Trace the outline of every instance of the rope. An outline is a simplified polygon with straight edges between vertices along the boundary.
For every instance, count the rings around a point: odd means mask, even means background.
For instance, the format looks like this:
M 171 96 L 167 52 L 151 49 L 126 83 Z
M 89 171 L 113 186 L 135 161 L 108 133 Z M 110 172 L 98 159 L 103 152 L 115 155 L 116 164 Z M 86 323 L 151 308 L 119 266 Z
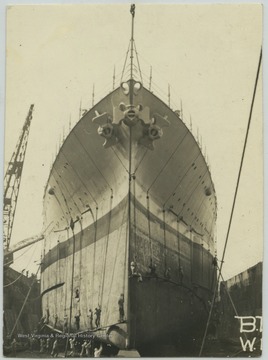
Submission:
M 199 206 L 198 207 L 198 208 L 196 212 L 196 216 L 198 216 L 199 211 L 201 207 L 206 199 L 206 197 L 203 197 L 201 201 Z M 190 224 L 191 227 L 194 221 L 194 217 L 192 221 Z
M 180 243 L 180 236 L 179 227 L 179 223 L 180 221 L 178 216 L 177 215 L 177 220 L 176 224 L 177 224 L 176 228 L 177 232 L 178 248 L 178 256 L 179 268 L 181 265 L 181 258 Z
M 166 274 L 167 268 L 167 253 L 166 236 L 166 220 L 165 211 L 163 208 L 163 227 L 164 243 L 164 270 Z
M 89 153 L 82 143 L 79 138 L 74 131 L 74 134 L 77 139 L 77 140 L 88 156 L 100 174 L 103 178 L 106 183 L 111 190 L 112 188 L 107 180 L 103 174 L 97 166 L 95 162 L 92 157 L 91 157 Z
M 192 168 L 192 164 L 188 166 L 188 168 L 182 177 L 176 185 L 174 189 L 173 188 L 169 196 L 166 201 L 165 201 L 163 206 L 165 206 L 168 201 L 174 192 L 176 192 L 177 189 L 184 179 L 189 172 Z M 191 161 L 191 163 L 196 161 L 199 157 L 201 155 L 200 151 L 197 156 Z M 207 171 L 203 174 L 205 175 Z M 180 179 L 180 174 L 179 177 Z
M 118 155 L 113 147 L 110 147 L 111 150 L 113 150 L 120 163 L 121 163 L 123 167 L 126 171 L 129 175 L 129 172 L 125 165 L 124 165 L 122 161 Z
M 58 284 L 58 278 L 60 271 L 59 254 L 59 244 L 60 242 L 58 238 L 57 243 L 57 255 L 56 272 L 56 284 Z M 55 314 L 57 314 L 57 289 L 55 289 Z
M 79 252 L 79 285 L 80 297 L 81 299 L 82 288 L 81 290 L 82 273 L 82 248 L 83 230 L 82 221 L 81 217 L 79 222 L 80 226 L 80 234 L 79 243 L 80 247 Z M 81 302 L 79 300 L 79 315 L 80 313 L 80 306 Z
M 68 284 L 68 267 L 66 263 L 65 262 L 64 276 L 65 280 L 65 284 Z M 64 315 L 66 315 L 66 312 L 67 308 L 66 310 L 67 300 L 67 287 L 66 285 L 66 290 L 64 296 L 65 294 L 64 299 Z M 69 228 L 65 229 L 67 230 L 67 237 L 69 240 Z
M 111 222 L 112 214 L 113 192 L 112 194 L 111 192 L 110 203 L 109 216 L 107 234 L 104 255 L 103 263 L 102 276 L 102 282 L 100 282 L 101 290 L 100 295 L 101 293 L 100 303 L 102 307 L 103 300 L 104 284 L 105 280 L 106 266 L 107 254 L 109 239 Z
M 239 169 L 237 181 L 234 197 L 232 206 L 230 218 L 229 222 L 222 256 L 221 263 L 219 270 L 219 274 L 217 280 L 214 292 L 212 303 L 203 338 L 201 348 L 199 354 L 199 358 L 202 354 L 203 349 L 207 333 L 216 296 L 216 292 L 221 274 L 224 260 L 230 232 L 233 216 L 238 190 L 243 164 L 245 153 L 248 137 L 251 122 L 252 114 L 255 98 L 258 81 L 261 64 L 262 56 L 262 50 L 261 48 L 259 59 L 257 72 L 255 82 L 251 105 L 246 133 L 244 143 L 242 155 Z
M 148 238 L 150 246 L 150 258 L 152 259 L 153 254 L 152 245 L 151 232 L 150 215 L 150 198 L 148 192 L 146 197 L 147 201 L 147 211 L 148 227 Z
M 61 186 L 62 185 L 63 185 L 69 195 L 69 199 L 73 202 L 74 205 L 77 209 L 79 213 L 81 212 L 80 209 L 77 204 L 73 198 L 73 197 L 67 187 L 62 180 L 59 174 L 56 170 L 54 170 L 57 175 L 58 175 L 59 178 L 60 179 L 56 180 L 56 182 L 60 188 Z M 59 184 L 61 183 L 61 185 Z M 55 176 L 54 177 L 55 179 Z M 60 183 L 59 182 L 60 180 Z M 63 194 L 63 191 L 62 192 Z
M 115 270 L 116 265 L 118 257 L 119 256 L 116 256 L 114 258 L 113 270 L 112 271 L 112 276 L 110 284 L 109 293 L 107 297 L 107 301 L 106 310 L 107 308 L 106 317 L 106 323 L 108 322 L 109 310 L 109 304 L 110 298 L 113 282 Z M 123 224 L 125 220 L 125 217 L 128 206 L 128 203 L 126 202 L 125 208 L 123 213 L 122 220 L 119 230 L 119 234 L 116 247 L 116 255 L 118 254 L 118 252 L 121 236 L 122 236 Z M 124 288 L 124 284 L 123 285 L 123 290 Z M 126 283 L 125 282 L 123 279 L 124 283 Z M 126 266 L 125 264 L 124 267 Z M 127 239 L 127 236 L 126 237 Z
M 135 175 L 139 167 L 144 159 L 148 152 L 148 148 L 147 148 L 144 153 L 140 161 L 134 171 L 134 173 Z
M 143 83 L 142 73 L 141 70 L 139 60 L 138 54 L 136 48 L 135 41 L 133 41 L 134 48 L 136 56 L 138 66 L 139 74 L 140 72 L 141 83 Z
M 152 187 L 156 181 L 157 179 L 163 171 L 165 167 L 166 167 L 169 162 L 180 146 L 185 138 L 186 138 L 187 133 L 188 135 L 189 130 L 187 129 L 182 139 L 177 145 L 166 162 L 157 175 L 149 187 L 147 191 L 147 194 Z
M 71 294 L 70 300 L 69 317 L 68 328 L 68 332 L 66 342 L 65 352 L 65 356 L 66 358 L 70 334 L 72 317 L 73 298 L 73 290 L 74 276 L 74 272 L 75 254 L 75 240 L 74 227 L 70 227 L 72 231 L 73 241 L 73 245 L 72 264 L 72 268 L 71 283 L 71 287 L 70 296 Z
M 129 41 L 128 49 L 127 50 L 124 64 L 121 77 L 120 82 L 122 83 L 123 78 L 126 65 L 127 60 L 130 47 L 130 43 Z
M 234 311 L 236 316 L 239 316 L 237 310 L 233 301 L 230 293 L 227 287 L 224 287 L 228 296 L 229 299 Z M 223 282 L 225 282 L 225 281 L 222 274 L 220 272 L 220 275 L 222 279 Z M 247 340 L 247 337 L 245 333 L 242 334 L 244 335 L 246 340 Z M 218 270 L 219 270 L 218 264 L 217 266 Z
M 67 225 L 67 227 L 69 227 L 69 223 L 66 217 L 66 215 L 63 208 L 61 203 L 58 198 L 56 193 L 54 191 L 54 196 L 62 212 L 62 213 Z M 63 198 L 64 198 L 63 194 L 62 193 L 60 186 L 59 189 Z M 55 177 L 52 175 L 54 177 L 55 181 L 56 181 Z M 46 242 L 46 237 L 45 239 L 45 244 Z M 43 246 L 46 247 L 46 244 Z
M 71 164 L 69 164 L 69 161 L 63 152 L 62 153 L 69 165 L 72 169 L 75 173 L 77 178 L 79 179 L 81 183 L 89 194 L 97 206 L 97 203 L 91 192 L 89 190 L 84 182 L 81 178 L 77 171 L 75 169 Z M 85 206 L 81 199 L 80 197 L 81 204 L 82 202 L 83 206 Z
M 23 275 L 23 273 L 21 273 L 13 282 L 3 285 L 3 288 L 9 287 L 10 286 L 17 282 Z M 31 262 L 37 248 L 37 246 L 36 248 L 37 243 L 31 245 L 35 245 L 35 248 L 31 256 L 29 261 L 26 266 L 24 270 L 26 270 L 28 267 L 30 263 Z M 16 259 L 17 261 L 17 258 Z
M 136 257 L 137 240 L 137 234 L 136 217 L 136 192 L 135 179 L 136 179 L 135 175 L 132 176 L 133 180 L 133 194 L 134 198 L 133 202 L 134 212 L 133 210 L 134 217 L 133 221 L 134 229 L 134 241 L 135 257 Z
M 208 170 L 206 168 L 206 170 L 202 176 L 200 180 L 199 178 L 198 181 L 196 185 L 188 197 L 184 202 L 184 204 L 188 203 L 190 199 L 193 195 L 197 189 L 200 184 L 201 180 L 203 179 L 206 174 Z M 184 206 L 185 205 L 183 205 L 181 210 L 179 214 L 180 215 L 183 210 Z
M 95 275 L 95 271 L 96 249 L 97 234 L 98 224 L 98 206 L 96 209 L 95 232 L 94 237 L 93 255 L 93 262 L 92 279 L 92 305 L 94 302 L 94 295 L 95 291 L 94 289 Z
M 31 245 L 35 245 L 33 244 L 32 244 L 29 246 L 27 246 L 26 250 L 21 254 L 20 255 L 16 257 L 16 261 L 17 260 L 21 257 L 32 248 L 31 247 Z M 3 267 L 4 267 L 9 264 L 9 262 L 4 264 L 3 263 Z
M 53 176 L 55 180 L 58 185 L 60 192 L 64 200 L 66 207 L 67 210 L 69 214 L 70 218 L 72 218 L 68 205 L 67 201 L 64 195 L 60 185 L 58 181 L 58 179 L 57 181 L 54 175 Z M 62 210 L 64 214 L 65 220 L 66 218 L 67 226 L 69 226 L 69 223 L 61 206 L 60 202 L 55 193 L 54 194 L 54 195 L 58 203 L 59 203 Z

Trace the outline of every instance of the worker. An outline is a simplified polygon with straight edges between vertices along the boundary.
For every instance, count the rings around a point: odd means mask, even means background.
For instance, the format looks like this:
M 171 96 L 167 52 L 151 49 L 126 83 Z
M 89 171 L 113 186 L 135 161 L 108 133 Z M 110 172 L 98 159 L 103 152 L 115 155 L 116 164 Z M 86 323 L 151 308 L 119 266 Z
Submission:
M 74 316 L 77 330 L 81 329 L 80 328 L 80 318 L 81 314 L 80 309 L 78 313 L 75 317 Z
M 88 340 L 85 347 L 86 355 L 87 357 L 91 356 L 92 341 L 90 340 Z
M 216 255 L 215 255 L 212 261 L 212 265 L 216 267 L 217 267 L 218 260 Z
M 45 344 L 44 343 L 45 341 L 42 337 L 40 340 L 40 353 L 43 353 L 44 351 L 44 346 Z
M 150 258 L 149 271 L 149 275 L 150 275 L 154 277 L 155 277 L 157 276 L 156 271 L 156 266 L 154 263 L 153 265 L 152 258 Z
M 132 261 L 130 265 L 131 271 L 131 275 L 136 275 L 136 262 L 134 261 Z
M 46 343 L 46 353 L 49 353 L 50 351 L 50 338 L 47 338 Z
M 45 323 L 48 324 L 49 323 L 50 313 L 49 308 L 47 305 L 46 312 L 46 319 Z
M 64 333 L 67 333 L 68 329 L 68 317 L 65 313 L 64 317 L 63 330 Z
M 90 307 L 89 312 L 89 314 L 87 315 L 89 319 L 89 329 L 93 329 L 93 313 Z
M 74 345 L 75 339 L 74 338 L 70 338 L 69 340 L 70 350 L 69 356 L 72 357 L 74 356 Z
M 119 313 L 119 322 L 123 322 L 124 320 L 124 295 L 123 292 L 120 296 L 119 301 L 118 299 Z
M 84 342 L 82 344 L 81 349 L 80 356 L 81 358 L 84 354 L 87 343 L 87 342 L 85 339 Z
M 54 316 L 54 328 L 56 328 L 57 323 L 58 319 L 58 315 L 56 313 Z
M 14 337 L 11 343 L 12 352 L 14 355 L 14 357 L 16 357 L 17 343 L 16 338 Z
M 101 354 L 103 349 L 102 344 L 101 344 L 99 348 L 100 349 L 96 348 L 94 350 L 94 357 L 101 357 Z
M 96 307 L 95 310 L 95 314 L 94 312 L 95 316 L 95 324 L 97 328 L 100 326 L 101 310 L 101 308 L 99 304 L 97 309 Z
M 29 347 L 31 351 L 33 350 L 33 346 L 34 340 L 33 334 L 31 337 L 30 335 L 29 342 Z
M 58 341 L 56 338 L 53 343 L 51 355 L 54 357 L 57 357 L 59 352 L 58 347 Z
M 78 303 L 80 299 L 80 294 L 79 289 L 76 289 L 75 294 L 75 298 L 77 301 Z
M 164 274 L 166 279 L 169 280 L 170 280 L 171 276 L 171 268 L 170 267 L 166 269 L 165 274 Z

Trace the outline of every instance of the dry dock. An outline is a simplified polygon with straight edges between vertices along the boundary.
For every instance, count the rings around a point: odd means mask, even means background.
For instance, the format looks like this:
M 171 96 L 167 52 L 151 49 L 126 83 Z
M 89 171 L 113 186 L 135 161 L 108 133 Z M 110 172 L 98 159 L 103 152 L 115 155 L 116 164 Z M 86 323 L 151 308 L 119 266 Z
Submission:
M 262 262 L 226 281 L 221 282 L 219 300 L 215 309 L 216 314 L 212 318 L 212 323 L 210 327 L 202 356 L 212 357 L 257 357 L 261 356 L 262 340 Z M 40 341 L 36 339 L 30 348 L 29 338 L 20 336 L 31 334 L 37 323 L 40 316 L 40 299 L 39 295 L 40 289 L 38 280 L 25 307 L 21 318 L 17 323 L 14 333 L 17 340 L 16 355 L 12 346 L 8 346 L 8 335 L 13 329 L 23 301 L 23 296 L 34 278 L 22 275 L 18 280 L 19 273 L 9 268 L 4 273 L 4 284 L 11 283 L 17 279 L 15 283 L 4 289 L 4 354 L 9 357 L 34 358 L 51 358 L 51 349 L 40 352 Z M 161 357 L 183 357 L 187 356 L 198 357 L 202 339 L 189 339 L 188 345 L 174 339 L 168 344 L 164 344 L 153 353 L 154 344 L 150 344 L 148 351 L 152 356 Z M 140 357 L 139 353 L 134 350 L 117 353 L 117 357 Z M 60 345 L 58 357 L 65 357 L 65 347 L 63 341 Z M 75 355 L 79 356 L 81 349 L 78 344 Z

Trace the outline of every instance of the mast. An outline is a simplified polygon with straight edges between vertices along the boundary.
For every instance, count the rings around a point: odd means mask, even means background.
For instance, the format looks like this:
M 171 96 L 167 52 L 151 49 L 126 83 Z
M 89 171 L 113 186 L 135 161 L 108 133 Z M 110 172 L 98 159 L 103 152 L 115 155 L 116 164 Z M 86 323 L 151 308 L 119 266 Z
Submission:
M 133 77 L 133 67 L 134 49 L 134 26 L 135 8 L 135 4 L 132 4 L 130 10 L 130 12 L 132 16 L 131 32 L 131 36 L 130 45 L 131 45 L 130 50 L 130 63 L 131 68 L 130 71 L 130 78 L 132 81 Z
M 130 243 L 132 239 L 132 215 L 131 196 L 132 198 L 131 190 L 134 185 L 134 178 L 132 172 L 132 126 L 129 126 L 129 167 L 128 171 L 129 175 L 128 201 L 128 250 L 127 248 L 128 256 L 128 265 L 125 271 L 128 272 L 130 262 L 133 260 L 130 257 Z M 134 46 L 134 26 L 135 8 L 135 4 L 131 4 L 130 11 L 132 18 L 131 29 L 130 52 L 130 63 L 131 69 L 130 69 L 129 92 L 129 101 L 130 107 L 133 107 L 133 95 L 134 89 L 133 68 Z M 127 319 L 130 324 L 131 314 L 130 283 L 129 281 L 128 284 Z M 128 347 L 130 344 L 133 330 L 131 325 L 129 324 L 127 332 L 128 336 L 126 340 L 126 346 Z M 133 346 L 133 344 L 130 345 Z

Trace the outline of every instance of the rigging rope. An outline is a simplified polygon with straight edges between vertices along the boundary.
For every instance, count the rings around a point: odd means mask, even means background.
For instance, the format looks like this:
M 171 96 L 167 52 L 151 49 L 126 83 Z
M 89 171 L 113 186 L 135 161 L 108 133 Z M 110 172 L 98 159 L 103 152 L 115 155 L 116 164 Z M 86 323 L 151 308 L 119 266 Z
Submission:
M 147 211 L 148 227 L 148 237 L 150 248 L 150 257 L 152 260 L 153 252 L 152 247 L 151 230 L 150 212 L 150 198 L 148 192 L 147 193 L 147 197 L 146 195 L 147 203 Z
M 163 206 L 165 206 L 168 201 L 174 192 L 176 192 L 177 189 L 184 179 L 189 172 L 192 168 L 192 164 L 196 162 L 196 161 L 199 157 L 201 154 L 201 152 L 198 152 L 197 156 L 189 163 L 191 163 L 188 167 L 188 168 L 182 177 L 179 181 L 175 186 L 174 190 L 173 188 L 169 196 L 166 201 L 165 201 Z M 207 169 L 203 176 L 204 177 L 205 173 L 206 175 Z M 179 177 L 180 179 L 180 175 L 179 173 Z M 184 170 L 185 172 L 185 167 Z M 183 174 L 183 171 L 182 172 Z
M 25 255 L 25 253 L 29 251 L 31 248 L 31 245 L 35 245 L 33 244 L 32 243 L 29 247 L 28 245 L 25 251 L 21 254 L 18 256 L 16 256 L 16 261 L 21 257 L 24 255 Z M 3 268 L 4 267 L 10 263 L 10 262 L 3 264 Z
M 57 243 L 57 254 L 56 271 L 56 284 L 58 284 L 59 283 L 58 278 L 58 277 L 60 274 L 60 267 L 59 254 L 59 250 L 60 242 L 58 238 Z M 55 289 L 55 313 L 54 315 L 58 314 L 57 313 L 57 289 Z
M 10 286 L 17 282 L 23 275 L 23 273 L 21 273 L 13 282 L 3 285 L 3 288 L 9 287 Z M 25 268 L 24 270 L 23 268 L 23 271 L 27 269 L 30 263 L 31 262 L 37 248 L 37 243 L 31 245 L 35 245 L 35 249 L 34 249 L 29 261 L 28 262 Z M 25 253 L 24 251 L 23 255 Z M 17 258 L 16 259 L 17 261 Z
M 128 203 L 126 200 L 126 202 L 123 213 L 122 220 L 119 230 L 119 233 L 117 241 L 116 250 L 115 254 L 113 267 L 111 280 L 110 283 L 109 292 L 107 297 L 107 301 L 106 310 L 107 308 L 106 317 L 106 323 L 108 322 L 109 310 L 109 302 L 110 300 L 112 287 L 114 278 L 115 268 L 117 263 L 118 257 L 117 255 L 122 234 L 123 229 L 123 225 L 126 220 L 125 218 L 127 209 L 128 209 Z M 125 290 L 125 280 L 123 280 L 123 294 Z M 126 258 L 125 261 L 124 268 L 126 268 Z M 127 238 L 127 228 L 126 230 L 126 240 Z M 127 249 L 125 249 L 126 254 L 127 253 Z
M 169 158 L 167 160 L 164 165 L 159 172 L 149 187 L 147 191 L 147 193 L 148 193 L 156 181 L 157 179 L 163 171 L 164 169 L 167 165 L 178 149 L 182 143 L 184 139 L 185 139 L 187 134 L 189 133 L 189 130 L 187 129 L 182 139 L 177 145 L 174 150 L 171 154 Z
M 68 163 L 76 175 L 76 176 L 80 181 L 81 183 L 89 194 L 97 206 L 97 203 L 95 199 L 89 190 L 84 182 L 81 178 L 77 171 L 75 169 L 69 162 L 69 161 L 63 152 L 62 150 L 62 153 Z M 79 200 L 82 202 L 83 206 L 85 206 L 82 201 L 81 199 Z
M 134 250 L 135 254 L 134 256 L 136 259 L 137 253 L 136 254 L 137 244 L 137 235 L 136 218 L 136 188 L 135 184 L 136 176 L 134 175 L 132 176 L 133 182 L 132 181 L 133 187 L 133 198 L 134 196 L 133 203 L 134 210 L 133 212 L 134 216 L 133 217 L 134 237 Z
M 93 159 L 85 147 L 82 143 L 79 138 L 74 131 L 74 134 L 77 140 L 81 146 L 84 150 L 87 155 L 98 171 L 103 178 L 106 183 L 111 190 L 112 188 L 107 180 L 101 171 L 98 167 Z
M 134 49 L 136 56 L 138 66 L 139 74 L 140 72 L 141 83 L 143 83 L 142 73 L 141 70 L 139 60 L 138 54 L 136 48 L 135 41 L 133 41 Z
M 69 266 L 68 268 L 67 263 L 66 260 L 64 263 L 65 267 L 64 271 L 64 275 L 66 287 L 64 299 L 64 316 L 66 315 L 67 317 L 67 307 L 66 309 L 67 301 L 67 292 L 68 276 L 68 270 Z M 69 227 L 65 230 L 67 230 L 67 239 L 71 238 L 70 237 L 69 231 Z
M 198 179 L 197 183 L 194 188 L 191 192 L 187 199 L 185 201 L 184 199 L 184 204 L 188 203 L 191 198 L 197 189 L 200 184 L 200 182 L 204 177 L 207 173 L 207 169 L 202 176 L 201 179 Z M 184 207 L 184 205 L 183 205 L 181 210 L 179 214 L 178 214 L 179 216 L 182 212 Z
M 224 246 L 219 273 L 215 287 L 211 307 L 208 318 L 203 338 L 200 351 L 198 356 L 201 357 L 203 350 L 208 329 L 215 301 L 217 288 L 219 283 L 219 281 L 221 274 L 224 260 L 230 232 L 233 216 L 238 190 L 244 159 L 248 136 L 251 122 L 252 114 L 255 98 L 259 75 L 260 70 L 261 66 L 262 54 L 262 47 L 260 53 L 257 71 L 254 88 L 251 105 L 246 133 L 244 143 L 241 159 L 238 175 L 236 187 L 232 206 L 230 218 L 228 226 L 227 233 Z
M 163 227 L 164 243 L 164 272 L 166 275 L 167 267 L 167 253 L 166 236 L 166 222 L 165 209 L 163 209 Z
M 81 294 L 83 294 L 83 291 L 81 287 L 82 273 L 82 247 L 83 233 L 84 235 L 82 223 L 82 218 L 80 218 L 79 222 L 80 226 L 80 230 L 79 245 L 79 279 L 79 295 L 81 300 Z M 79 314 L 81 314 L 80 309 L 81 302 L 79 299 Z
M 59 200 L 57 195 L 54 191 L 54 195 L 53 195 L 55 198 L 62 212 L 64 218 L 66 222 L 67 227 L 69 227 L 69 222 L 67 218 L 66 219 L 66 215 L 60 201 Z M 59 186 L 59 189 L 63 197 L 64 199 L 64 197 L 60 188 Z M 44 246 L 46 249 L 46 239 L 45 237 L 45 242 Z M 55 180 L 55 177 L 54 178 Z
M 233 301 L 230 293 L 226 285 L 224 288 L 225 289 L 229 299 L 234 311 L 236 316 L 239 316 L 237 310 Z M 222 274 L 220 272 L 220 275 L 222 279 L 223 282 L 225 282 L 225 281 Z M 243 336 L 244 334 L 246 341 L 247 339 L 246 332 L 245 334 L 243 331 Z M 219 270 L 218 264 L 217 266 L 218 270 Z
M 97 239 L 98 221 L 98 207 L 96 207 L 96 212 L 95 229 L 94 239 L 93 252 L 93 260 L 92 281 L 92 304 L 94 304 L 94 295 L 95 291 L 94 287 L 95 279 L 95 271 L 96 253 L 96 243 Z
M 112 191 L 110 198 L 109 217 L 108 224 L 107 235 L 106 239 L 104 255 L 102 269 L 102 280 L 100 283 L 101 292 L 99 289 L 100 296 L 100 300 L 99 303 L 102 307 L 103 302 L 103 298 L 104 286 L 106 269 L 107 253 L 108 248 L 109 244 L 110 229 L 111 225 L 112 212 L 113 194 L 113 193 Z
M 144 153 L 140 161 L 136 167 L 134 171 L 134 173 L 135 175 L 138 169 L 145 157 L 148 152 L 148 148 L 147 148 Z
M 74 223 L 72 222 L 72 218 L 71 217 L 71 221 L 73 224 L 73 225 L 70 224 L 71 231 L 72 231 L 73 240 L 73 244 L 72 263 L 72 270 L 71 279 L 70 304 L 69 312 L 68 331 L 67 337 L 66 341 L 65 354 L 66 357 L 67 352 L 67 348 L 69 341 L 70 334 L 71 328 L 72 315 L 73 301 L 73 292 L 74 274 L 75 255 L 75 238 L 74 227 Z
M 178 215 L 177 218 L 177 222 L 176 220 L 177 225 L 176 227 L 177 233 L 178 249 L 178 256 L 179 268 L 180 270 L 181 262 L 181 257 L 180 242 L 179 222 L 180 222 L 179 217 Z
M 128 55 L 130 48 L 130 43 L 129 41 L 128 49 L 127 50 L 124 64 L 121 77 L 120 82 L 121 84 L 123 79 L 125 69 L 128 56 Z
M 70 192 L 67 187 L 64 183 L 59 174 L 56 170 L 56 169 L 54 170 L 56 174 L 57 174 L 59 178 L 56 182 L 58 184 L 59 188 L 60 188 L 62 184 L 63 185 L 69 195 L 69 199 L 73 202 L 74 205 L 77 209 L 80 214 L 81 212 L 81 211 Z M 55 179 L 55 176 L 54 177 Z M 61 185 L 60 184 L 61 182 Z M 63 194 L 63 191 L 62 192 Z
M 110 149 L 114 151 L 114 153 L 118 159 L 120 163 L 121 163 L 123 167 L 129 175 L 129 171 L 123 163 L 119 156 L 116 152 L 113 146 L 111 146 Z

